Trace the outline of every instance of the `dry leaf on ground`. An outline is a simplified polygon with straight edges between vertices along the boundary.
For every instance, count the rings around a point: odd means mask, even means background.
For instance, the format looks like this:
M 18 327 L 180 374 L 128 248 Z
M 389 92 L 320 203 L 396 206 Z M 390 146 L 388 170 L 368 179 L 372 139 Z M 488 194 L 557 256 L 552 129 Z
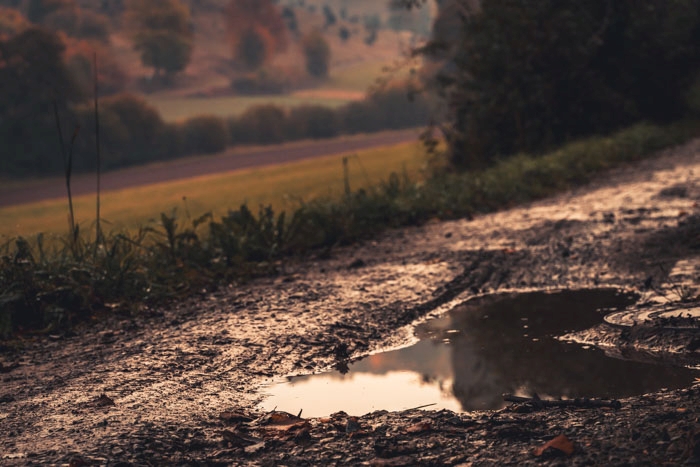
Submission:
M 552 449 L 560 452 L 566 455 L 572 455 L 574 451 L 574 446 L 570 439 L 563 434 L 554 438 L 543 445 L 536 448 L 533 450 L 534 455 L 538 457 L 543 455 L 547 451 Z

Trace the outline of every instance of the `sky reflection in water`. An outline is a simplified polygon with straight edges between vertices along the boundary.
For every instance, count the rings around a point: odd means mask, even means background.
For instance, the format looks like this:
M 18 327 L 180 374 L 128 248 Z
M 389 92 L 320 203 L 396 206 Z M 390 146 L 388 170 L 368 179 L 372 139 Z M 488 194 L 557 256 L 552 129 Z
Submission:
M 431 320 L 417 327 L 415 333 L 421 340 L 413 346 L 370 356 L 350 366 L 350 373 L 331 372 L 313 376 L 293 377 L 286 382 L 267 387 L 265 392 L 268 396 L 261 406 L 266 410 L 278 409 L 297 414 L 301 408 L 305 416 L 323 416 L 342 410 L 353 415 L 361 415 L 376 410 L 400 410 L 431 404 L 430 409 L 448 408 L 454 411 L 503 408 L 502 393 L 509 393 L 547 397 L 624 397 L 654 391 L 663 387 L 676 388 L 689 385 L 699 372 L 687 369 L 620 360 L 608 357 L 601 351 L 558 341 L 553 337 L 569 331 L 585 329 L 601 321 L 602 315 L 633 303 L 635 298 L 609 290 L 543 292 L 490 296 L 466 302 L 440 318 Z

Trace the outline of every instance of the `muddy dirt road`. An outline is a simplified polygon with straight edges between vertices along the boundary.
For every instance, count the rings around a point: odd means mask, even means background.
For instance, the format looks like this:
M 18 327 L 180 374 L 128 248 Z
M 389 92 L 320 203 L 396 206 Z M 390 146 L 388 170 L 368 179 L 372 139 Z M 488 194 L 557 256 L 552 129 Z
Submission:
M 287 374 L 306 374 L 326 369 L 343 360 L 412 341 L 411 321 L 442 312 L 460 301 L 489 292 L 563 288 L 620 287 L 641 293 L 643 304 L 673 303 L 693 295 L 682 291 L 697 285 L 700 265 L 700 185 L 700 141 L 695 141 L 650 160 L 616 171 L 587 187 L 530 205 L 466 221 L 436 222 L 420 227 L 391 231 L 371 242 L 333 251 L 330 258 L 314 258 L 281 267 L 279 276 L 230 287 L 163 309 L 145 310 L 142 316 L 91 323 L 71 333 L 28 344 L 26 350 L 3 349 L 0 393 L 1 465 L 42 465 L 68 463 L 83 465 L 644 465 L 700 463 L 700 386 L 622 399 L 620 407 L 547 409 L 534 404 L 501 411 L 458 414 L 447 411 L 375 412 L 355 419 L 340 412 L 326 419 L 298 420 L 288 415 L 262 414 L 256 407 L 263 385 Z M 700 363 L 698 327 L 667 333 L 660 327 L 632 332 L 610 327 L 585 337 L 622 354 L 633 349 L 653 358 L 683 358 L 686 363 Z M 537 458 L 533 450 L 562 434 L 573 444 L 560 443 Z
M 274 146 L 265 146 L 250 148 L 233 148 L 214 156 L 203 156 L 107 172 L 102 175 L 101 185 L 102 191 L 109 191 L 230 171 L 247 168 L 258 167 L 363 150 L 378 147 L 414 141 L 418 138 L 419 130 L 411 129 L 345 137 L 315 141 L 305 141 Z M 59 178 L 31 181 L 19 186 L 0 187 L 0 207 L 22 204 L 57 198 L 64 198 L 66 191 L 64 178 Z M 95 175 L 75 175 L 72 180 L 72 195 L 76 196 L 95 193 Z

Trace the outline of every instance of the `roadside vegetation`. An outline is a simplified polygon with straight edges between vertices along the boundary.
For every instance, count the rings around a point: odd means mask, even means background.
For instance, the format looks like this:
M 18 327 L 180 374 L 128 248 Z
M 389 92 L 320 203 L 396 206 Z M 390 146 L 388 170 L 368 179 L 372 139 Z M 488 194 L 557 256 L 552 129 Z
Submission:
M 104 228 L 108 230 L 136 232 L 140 226 L 153 225 L 158 222 L 160 213 L 175 208 L 181 216 L 199 216 L 210 211 L 217 217 L 226 214 L 229 208 L 247 204 L 251 206 L 270 205 L 276 211 L 294 209 L 301 202 L 318 198 L 339 199 L 344 193 L 344 180 L 343 159 L 347 159 L 349 184 L 353 190 L 369 188 L 386 180 L 393 171 L 405 173 L 413 180 L 419 181 L 424 179 L 426 165 L 429 157 L 420 142 L 408 143 L 359 151 L 351 155 L 333 155 L 277 165 L 239 170 L 222 174 L 214 174 L 115 191 L 103 192 L 101 196 L 101 210 Z M 61 241 L 66 229 L 66 200 L 58 199 L 0 208 L 0 216 L 3 220 L 0 230 L 0 239 L 21 236 L 29 238 L 42 231 L 45 235 L 46 242 Z M 95 199 L 93 195 L 84 195 L 73 198 L 75 217 L 82 231 L 94 229 Z M 298 144 L 290 143 L 283 147 L 293 149 Z
M 447 111 L 437 122 L 447 147 L 425 179 L 397 171 L 378 184 L 357 189 L 345 173 L 340 196 L 311 198 L 284 210 L 243 205 L 224 214 L 192 216 L 163 213 L 156 224 L 132 231 L 107 233 L 73 228 L 58 246 L 44 237 L 10 239 L 0 249 L 0 328 L 4 334 L 30 329 L 49 332 L 103 310 L 132 310 L 279 271 L 286 260 L 314 251 L 324 255 L 333 247 L 366 239 L 388 228 L 421 224 L 428 220 L 464 218 L 540 198 L 586 182 L 606 169 L 635 161 L 700 134 L 700 91 L 700 4 L 693 0 L 644 0 L 633 2 L 564 0 L 539 2 L 498 0 L 486 2 L 440 1 L 439 34 L 417 52 L 426 62 L 421 84 L 445 100 Z M 174 157 L 181 149 L 214 151 L 232 142 L 277 142 L 314 137 L 414 125 L 422 104 L 396 104 L 405 91 L 391 88 L 336 110 L 312 107 L 289 110 L 263 105 L 224 122 L 216 116 L 185 122 L 183 128 L 164 123 L 156 111 L 135 98 L 120 96 L 105 99 L 102 106 L 106 154 L 114 153 L 113 166 L 143 162 L 154 146 L 158 158 Z M 236 39 L 271 52 L 275 48 L 262 27 L 252 27 L 249 36 Z M 33 31 L 26 39 L 61 49 L 46 33 Z M 66 93 L 60 109 L 80 109 L 80 96 Z M 20 78 L 42 76 L 36 71 L 4 69 L 0 73 L 25 73 Z M 5 49 L 20 51 L 32 41 L 3 43 Z M 427 2 L 420 0 L 397 0 L 394 4 L 412 8 Z M 28 163 L 27 157 L 9 158 L 19 171 Z M 50 63 L 59 78 L 63 64 L 54 58 Z M 91 136 L 89 106 L 82 127 Z M 338 18 L 325 12 L 326 26 L 331 27 Z M 43 104 L 51 103 L 51 94 L 39 94 Z M 429 150 L 441 140 L 425 138 Z M 50 119 L 37 122 L 47 129 L 55 123 Z M 245 45 L 238 52 L 250 52 Z
M 462 173 L 442 172 L 420 182 L 402 173 L 393 173 L 381 184 L 354 190 L 349 181 L 343 183 L 343 193 L 339 198 L 321 197 L 299 204 L 296 208 L 279 211 L 268 206 L 253 210 L 246 204 L 221 216 L 206 214 L 190 218 L 184 212 L 162 213 L 158 221 L 134 232 L 116 231 L 104 235 L 97 241 L 94 229 L 79 229 L 75 234 L 62 237 L 62 242 L 49 241 L 46 235 L 8 240 L 0 248 L 0 329 L 5 336 L 16 331 L 53 332 L 105 310 L 134 312 L 145 306 L 212 290 L 220 286 L 280 271 L 285 261 L 313 250 L 320 252 L 371 237 L 388 228 L 421 224 L 430 219 L 451 219 L 467 217 L 537 199 L 586 182 L 605 169 L 642 159 L 663 148 L 683 142 L 700 133 L 699 124 L 685 122 L 666 126 L 640 124 L 607 137 L 596 137 L 567 145 L 543 156 L 521 154 L 504 160 L 485 170 Z

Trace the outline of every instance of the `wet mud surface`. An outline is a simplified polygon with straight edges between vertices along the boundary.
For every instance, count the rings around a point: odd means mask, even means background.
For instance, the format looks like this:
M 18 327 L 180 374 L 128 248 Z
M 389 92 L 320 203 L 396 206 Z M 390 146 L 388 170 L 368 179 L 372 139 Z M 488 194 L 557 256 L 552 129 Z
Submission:
M 114 317 L 77 328 L 73 333 L 27 343 L 24 349 L 3 348 L 0 357 L 0 465 L 168 465 L 562 465 L 671 465 L 700 463 L 700 387 L 696 386 L 621 399 L 621 408 L 577 406 L 550 408 L 534 402 L 500 410 L 457 414 L 449 411 L 374 412 L 357 418 L 340 413 L 324 418 L 307 419 L 259 410 L 261 388 L 283 376 L 311 374 L 339 366 L 382 349 L 415 342 L 410 323 L 440 314 L 469 298 L 496 292 L 616 287 L 640 294 L 634 313 L 647 316 L 649 307 L 663 311 L 652 319 L 601 324 L 566 337 L 626 358 L 698 365 L 700 347 L 697 321 L 673 312 L 694 307 L 700 264 L 700 185 L 700 141 L 695 141 L 648 161 L 614 172 L 589 186 L 544 201 L 468 221 L 434 222 L 421 227 L 392 231 L 371 242 L 333 251 L 330 258 L 314 258 L 284 265 L 279 275 L 241 286 L 236 285 L 166 308 L 146 311 L 136 318 Z M 584 378 L 588 375 L 571 372 L 570 378 Z M 537 450 L 550 441 L 556 446 Z

